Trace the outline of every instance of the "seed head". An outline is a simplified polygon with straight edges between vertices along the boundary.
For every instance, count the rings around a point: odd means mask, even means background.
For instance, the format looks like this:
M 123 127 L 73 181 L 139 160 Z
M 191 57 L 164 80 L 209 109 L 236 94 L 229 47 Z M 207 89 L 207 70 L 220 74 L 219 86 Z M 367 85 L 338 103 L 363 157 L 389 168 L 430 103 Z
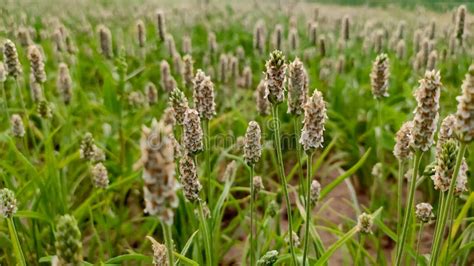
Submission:
M 343 42 L 347 42 L 349 41 L 350 33 L 350 21 L 349 16 L 345 15 L 342 21 L 341 33 L 342 39 L 345 41 Z
M 376 57 L 372 67 L 372 71 L 370 75 L 371 81 L 372 93 L 375 99 L 380 99 L 383 97 L 388 97 L 389 75 L 390 75 L 389 68 L 389 60 L 386 54 L 381 54 Z
M 103 25 L 99 25 L 98 29 L 99 35 L 100 47 L 102 55 L 109 59 L 113 56 L 112 40 L 112 36 L 110 31 L 107 27 Z
M 464 5 L 460 5 L 457 11 L 456 20 L 456 26 L 455 30 L 456 34 L 456 37 L 461 45 L 463 41 L 465 32 L 465 24 L 466 10 L 466 6 Z
M 95 146 L 94 139 L 91 133 L 89 132 L 87 132 L 84 136 L 81 143 L 80 150 L 80 158 L 88 160 L 91 160 L 94 155 Z
M 170 98 L 171 104 L 175 112 L 175 116 L 178 123 L 178 124 L 183 125 L 183 122 L 186 110 L 189 108 L 187 99 L 185 95 L 182 91 L 175 87 L 171 93 Z
M 155 104 L 158 100 L 158 94 L 156 86 L 152 82 L 148 82 L 145 86 L 144 91 L 147 101 L 150 106 Z
M 188 88 L 192 88 L 193 86 L 194 74 L 194 70 L 193 66 L 194 62 L 192 57 L 188 54 L 187 54 L 183 57 L 184 65 L 183 75 L 184 85 Z
M 182 52 L 185 54 L 191 54 L 192 52 L 192 41 L 190 37 L 188 36 L 184 36 L 182 42 Z
M 254 29 L 253 38 L 253 46 L 256 51 L 261 55 L 264 53 L 265 47 L 265 28 L 263 20 L 259 20 L 256 24 Z
M 395 141 L 396 143 L 394 147 L 393 153 L 396 158 L 401 161 L 408 159 L 411 157 L 410 141 L 411 141 L 411 132 L 413 124 L 411 121 L 404 123 L 396 134 Z
M 175 180 L 174 148 L 169 136 L 172 130 L 170 126 L 167 126 L 160 122 L 153 120 L 150 128 L 142 126 L 142 136 L 140 144 L 141 150 L 141 157 L 140 161 L 143 166 L 144 191 L 145 207 L 145 212 L 151 215 L 155 215 L 164 222 L 169 225 L 173 224 L 174 211 L 178 206 L 179 200 L 176 194 L 178 186 Z
M 322 147 L 324 140 L 323 134 L 325 129 L 325 122 L 327 118 L 326 112 L 326 108 L 324 100 L 321 92 L 315 89 L 312 97 L 309 98 L 304 107 L 304 116 L 303 127 L 301 135 L 299 142 L 303 145 L 304 150 L 308 152 L 308 151 Z
M 248 165 L 253 165 L 257 163 L 260 159 L 262 150 L 261 139 L 261 131 L 258 123 L 254 121 L 250 121 L 245 135 L 244 154 L 244 159 Z
M 292 238 L 293 246 L 295 247 L 299 247 L 301 243 L 300 240 L 299 235 L 294 232 L 292 232 Z M 290 238 L 288 233 L 287 236 L 285 238 L 285 242 L 289 244 L 290 242 Z
M 139 46 L 139 47 L 143 48 L 145 46 L 146 38 L 146 29 L 143 21 L 141 20 L 137 20 L 136 25 L 137 42 Z
M 229 60 L 226 54 L 222 54 L 220 55 L 219 66 L 219 75 L 218 75 L 220 83 L 224 83 L 227 81 L 228 63 Z
M 165 24 L 165 19 L 164 12 L 161 10 L 157 10 L 156 13 L 156 21 L 157 33 L 161 41 L 164 42 L 165 40 L 166 31 Z
M 241 79 L 240 84 L 241 87 L 246 88 L 251 88 L 252 86 L 252 71 L 250 67 L 251 66 L 245 66 L 243 70 Z
M 278 23 L 275 27 L 273 34 L 273 46 L 275 50 L 277 50 L 281 51 L 283 47 L 282 48 L 283 36 L 283 26 L 279 24 Z
M 131 107 L 136 108 L 142 108 L 145 102 L 144 96 L 141 92 L 137 91 L 133 91 L 128 94 L 128 102 Z
M 214 100 L 214 85 L 210 77 L 205 75 L 205 74 L 202 70 L 198 69 L 196 76 L 194 80 L 194 88 L 193 95 L 195 107 L 198 112 L 200 117 L 203 119 L 211 120 L 216 114 L 215 108 L 216 108 Z
M 433 220 L 434 218 L 433 207 L 428 203 L 420 203 L 416 205 L 415 212 L 417 219 L 421 221 L 423 223 L 427 223 Z
M 299 40 L 298 39 L 298 33 L 296 28 L 292 27 L 291 29 L 290 27 L 288 39 L 289 41 L 290 51 L 296 52 L 296 51 L 298 47 Z
M 16 35 L 21 46 L 26 47 L 27 47 L 32 44 L 32 41 L 30 37 L 30 33 L 28 28 L 24 27 L 20 27 L 17 32 L 17 35 Z
M 176 86 L 177 85 L 175 80 L 172 76 L 170 71 L 170 67 L 167 61 L 166 60 L 162 60 L 160 64 L 160 75 L 161 73 L 160 80 L 160 84 L 163 90 L 167 92 L 171 92 Z
M 273 104 L 278 104 L 284 101 L 284 85 L 286 70 L 285 58 L 282 52 L 278 50 L 274 50 L 270 55 L 270 59 L 266 63 L 266 71 L 265 75 L 266 91 L 265 97 Z
M 195 155 L 203 150 L 203 134 L 202 129 L 200 123 L 200 119 L 199 115 L 197 111 L 193 109 L 187 109 L 184 116 L 183 124 L 184 128 L 183 139 L 184 145 L 187 153 L 191 155 Z
M 254 195 L 252 196 L 256 197 L 260 191 L 264 190 L 264 185 L 261 176 L 254 176 L 252 182 L 253 182 L 254 190 Z
M 456 116 L 456 133 L 460 141 L 468 143 L 474 140 L 474 63 L 469 68 L 469 70 L 465 77 L 465 78 L 461 87 L 462 91 L 461 95 L 456 98 L 458 102 Z
M 43 100 L 41 100 L 40 102 L 39 100 L 37 107 L 37 111 L 41 118 L 46 119 L 48 119 L 52 118 L 52 111 L 51 106 L 47 101 Z
M 267 212 L 270 217 L 275 217 L 279 212 L 280 214 L 280 207 L 277 202 L 273 200 L 273 201 L 270 202 L 268 208 L 267 207 Z
M 433 70 L 437 67 L 436 66 L 438 55 L 436 51 L 437 50 L 432 50 L 428 57 L 427 66 L 427 70 Z
M 153 238 L 149 236 L 146 237 L 152 242 L 153 256 L 153 265 L 156 266 L 169 266 L 168 253 L 166 246 L 158 242 Z
M 456 185 L 454 189 L 454 195 L 458 196 L 463 193 L 468 191 L 467 184 L 467 176 L 468 166 L 466 162 L 465 158 L 463 158 L 460 168 L 457 180 L 456 181 Z
M 81 233 L 78 227 L 77 222 L 73 216 L 67 214 L 60 217 L 58 221 L 56 226 L 55 243 L 56 253 L 59 259 L 60 265 L 80 265 L 83 260 L 82 251 L 82 246 Z
M 226 168 L 223 175 L 222 176 L 221 180 L 224 182 L 230 180 L 232 180 L 235 176 L 237 169 L 237 165 L 235 161 L 231 161 L 231 162 L 227 164 Z
M 17 211 L 17 202 L 15 197 L 14 192 L 7 188 L 4 188 L 0 190 L 0 213 L 6 218 L 12 218 L 13 216 Z
M 93 166 L 93 167 L 91 171 L 93 179 L 93 183 L 95 187 L 99 188 L 106 189 L 109 183 L 108 172 L 105 166 L 100 162 Z
M 69 104 L 71 100 L 72 94 L 72 81 L 69 70 L 68 66 L 64 63 L 60 63 L 59 67 L 59 71 L 57 79 L 57 89 L 60 94 L 62 97 L 65 104 Z
M 396 49 L 397 54 L 397 58 L 400 59 L 400 60 L 405 58 L 406 50 L 406 45 L 404 40 L 402 39 L 398 41 Z
M 358 217 L 358 222 L 357 227 L 359 232 L 361 232 L 365 234 L 369 234 L 373 232 L 371 231 L 373 223 L 373 219 L 372 215 L 368 214 L 364 212 Z
M 315 206 L 317 202 L 318 202 L 320 197 L 321 187 L 320 183 L 316 180 L 312 180 L 310 192 L 310 202 L 312 206 Z
M 216 36 L 214 32 L 209 32 L 208 35 L 208 47 L 209 53 L 211 56 L 215 54 L 217 51 L 217 45 Z
M 7 74 L 15 79 L 22 74 L 23 70 L 20 62 L 18 58 L 18 55 L 15 44 L 10 40 L 8 38 L 4 43 L 3 50 L 4 66 L 5 64 Z
M 325 57 L 326 53 L 326 40 L 324 36 L 321 36 L 320 40 L 319 41 L 319 50 L 321 57 Z
M 304 104 L 306 101 L 308 86 L 308 78 L 307 73 L 304 67 L 302 62 L 297 57 L 289 66 L 288 92 L 288 113 L 295 115 L 299 115 L 303 114 L 304 110 Z
M 172 126 L 173 128 L 176 123 L 176 114 L 173 108 L 171 107 L 167 107 L 164 111 L 162 117 L 159 119 L 166 125 Z
M 267 252 L 266 252 L 264 256 L 263 256 L 257 261 L 257 265 L 260 266 L 270 266 L 274 265 L 278 258 L 279 253 L 278 252 L 277 250 L 272 250 Z
M 458 152 L 458 146 L 456 140 L 452 139 L 448 139 L 441 147 L 441 151 L 437 153 L 436 157 L 436 161 L 435 174 L 432 178 L 434 182 L 435 189 L 440 190 L 444 192 L 448 190 L 451 182 L 456 161 L 456 157 Z
M 184 196 L 185 194 L 186 199 L 193 203 L 200 200 L 199 192 L 202 188 L 198 178 L 196 166 L 194 162 L 192 157 L 186 154 L 180 160 L 180 177 L 183 188 Z
M 259 83 L 255 92 L 256 104 L 258 113 L 262 116 L 267 116 L 270 112 L 270 103 L 267 98 L 266 95 L 266 84 L 264 80 L 261 80 Z
M 439 130 L 437 144 L 436 149 L 437 147 L 437 151 L 441 151 L 442 146 L 446 141 L 455 137 L 454 133 L 455 131 L 456 117 L 454 114 L 450 114 L 444 118 L 442 122 Z
M 25 133 L 25 131 L 23 123 L 21 116 L 17 114 L 13 114 L 11 117 L 11 131 L 13 136 L 18 137 L 23 137 Z
M 317 36 L 318 30 L 318 24 L 315 22 L 311 22 L 309 28 L 309 40 L 312 45 L 316 45 L 318 38 L 317 40 L 318 34 Z
M 422 151 L 427 151 L 433 143 L 433 138 L 436 128 L 438 119 L 439 101 L 441 84 L 439 71 L 431 70 L 433 71 L 426 71 L 424 78 L 419 81 L 420 85 L 415 94 L 417 102 L 417 106 L 414 113 L 415 113 L 413 121 L 412 136 L 411 145 L 414 149 L 418 149 Z
M 43 57 L 41 52 L 36 45 L 32 45 L 28 47 L 28 59 L 30 63 L 30 67 L 32 75 L 33 76 L 35 81 L 42 84 L 46 81 L 46 75 L 44 67 Z
M 183 72 L 184 70 L 183 61 L 180 54 L 177 51 L 173 56 L 173 70 L 175 73 L 177 75 L 183 78 Z

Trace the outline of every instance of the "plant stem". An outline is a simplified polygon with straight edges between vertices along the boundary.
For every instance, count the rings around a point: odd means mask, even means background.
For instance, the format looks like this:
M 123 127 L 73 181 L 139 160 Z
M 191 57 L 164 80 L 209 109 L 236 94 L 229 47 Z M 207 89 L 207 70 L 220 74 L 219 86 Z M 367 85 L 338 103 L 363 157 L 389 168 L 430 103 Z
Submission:
M 7 220 L 10 236 L 12 239 L 12 243 L 15 255 L 17 259 L 18 265 L 25 266 L 27 265 L 26 262 L 21 246 L 18 236 L 13 219 L 13 218 L 9 217 L 11 218 L 7 218 Z
M 302 155 L 301 145 L 299 143 L 300 134 L 299 133 L 300 125 L 299 121 L 299 116 L 294 115 L 296 116 L 293 117 L 293 122 L 295 138 L 295 141 L 297 156 L 299 166 L 298 169 L 299 179 L 300 185 L 301 195 L 306 195 L 305 193 L 306 189 L 310 189 L 307 187 L 305 187 L 304 182 L 303 164 Z
M 324 265 L 327 261 L 337 249 L 343 245 L 353 237 L 358 231 L 358 227 L 354 225 L 354 227 L 340 238 L 331 246 L 328 249 L 321 257 L 317 262 L 315 265 L 318 266 Z
M 0 86 L 2 90 L 3 100 L 3 105 L 5 109 L 4 109 L 7 121 L 10 117 L 8 109 L 8 101 L 7 96 L 4 85 L 4 82 L 0 82 Z
M 456 162 L 451 180 L 449 189 L 447 193 L 447 199 L 441 207 L 441 212 L 438 218 L 439 227 L 436 228 L 435 234 L 435 238 L 433 244 L 430 262 L 430 266 L 436 265 L 438 259 L 440 246 L 441 247 L 444 229 L 446 225 L 447 219 L 447 215 L 448 209 L 452 208 L 452 204 L 454 189 L 456 186 L 457 179 L 467 145 L 466 143 L 462 142 L 461 143 L 457 156 Z
M 203 119 L 204 139 L 205 150 L 204 153 L 206 166 L 205 171 L 205 175 L 207 179 L 207 189 L 208 187 L 207 196 L 207 201 L 210 208 L 212 205 L 212 197 L 213 189 L 211 179 L 211 174 L 210 153 L 210 131 L 209 120 L 207 119 Z
M 250 265 L 255 265 L 255 248 L 256 248 L 254 240 L 254 206 L 255 196 L 253 180 L 254 172 L 254 166 L 250 164 L 250 193 L 251 197 L 250 202 Z
M 361 254 L 361 251 L 365 243 L 366 236 L 367 235 L 364 234 L 360 235 L 359 244 L 359 245 L 357 249 L 356 258 L 354 260 L 354 265 L 365 265 L 364 263 L 360 264 L 359 263 L 360 258 Z
M 311 214 L 310 216 L 311 208 L 311 192 L 310 185 L 311 187 L 312 169 L 312 163 L 314 152 L 310 151 L 308 154 L 307 172 L 306 185 L 306 217 L 304 246 L 303 253 L 303 266 L 306 265 L 306 260 L 308 248 L 308 243 L 310 236 L 309 232 L 309 228 L 311 223 Z
M 403 199 L 402 201 L 403 193 L 403 189 L 404 169 L 404 162 L 401 160 L 399 160 L 399 169 L 398 178 L 397 197 L 397 235 L 400 235 L 401 228 L 401 224 L 400 222 L 402 218 L 403 213 L 402 209 Z
M 423 221 L 420 226 L 418 237 L 417 244 L 416 253 L 415 262 L 415 266 L 419 265 L 417 264 L 419 255 L 419 250 L 422 234 L 424 225 Z
M 413 167 L 413 175 L 410 181 L 410 185 L 407 203 L 406 204 L 406 211 L 404 217 L 403 225 L 401 233 L 398 238 L 397 245 L 398 247 L 397 252 L 396 261 L 395 265 L 400 266 L 402 261 L 405 245 L 405 241 L 407 237 L 408 229 L 410 226 L 410 221 L 412 216 L 413 208 L 414 197 L 416 185 L 417 175 L 418 177 L 419 168 L 423 152 L 419 150 L 415 152 Z
M 25 115 L 26 117 L 27 115 L 27 113 L 25 104 L 21 88 L 20 83 L 17 77 L 15 80 L 17 89 L 19 94 L 20 102 Z
M 455 208 L 457 205 L 457 197 L 456 199 L 455 197 L 453 206 L 450 211 L 450 221 L 448 233 L 448 239 L 446 251 L 444 255 L 445 255 L 445 265 L 448 265 L 449 251 L 449 249 L 452 243 L 452 230 L 453 222 L 455 215 Z
M 168 257 L 169 265 L 172 266 L 174 265 L 173 242 L 172 239 L 171 227 L 168 224 L 164 223 L 162 223 L 163 232 L 164 236 L 165 244 L 167 248 L 168 253 Z
M 205 243 L 206 259 L 206 265 L 210 266 L 213 265 L 212 254 L 211 244 L 211 240 L 210 236 L 206 219 L 204 214 L 203 207 L 204 202 L 199 202 L 198 205 L 199 215 L 200 221 L 203 237 Z
M 297 266 L 296 255 L 295 257 L 293 238 L 292 234 L 293 234 L 292 214 L 291 209 L 291 204 L 288 191 L 288 187 L 284 170 L 280 138 L 280 128 L 278 113 L 278 107 L 275 103 L 272 107 L 272 114 L 274 126 L 274 137 L 275 147 L 277 152 L 278 168 L 280 179 L 281 180 L 286 202 L 287 208 L 288 228 L 290 251 L 292 258 L 293 264 Z

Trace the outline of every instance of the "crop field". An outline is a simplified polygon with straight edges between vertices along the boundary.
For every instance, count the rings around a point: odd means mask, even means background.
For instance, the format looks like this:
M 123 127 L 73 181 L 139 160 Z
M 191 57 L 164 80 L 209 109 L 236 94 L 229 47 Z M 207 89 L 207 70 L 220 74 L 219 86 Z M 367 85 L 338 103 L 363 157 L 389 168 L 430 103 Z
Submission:
M 474 6 L 471 2 L 385 1 L 311 1 L 147 0 L 133 1 L 51 0 L 47 1 L 3 0 L 0 6 L 0 265 L 159 265 L 213 266 L 218 265 L 359 265 L 474 265 L 474 84 Z

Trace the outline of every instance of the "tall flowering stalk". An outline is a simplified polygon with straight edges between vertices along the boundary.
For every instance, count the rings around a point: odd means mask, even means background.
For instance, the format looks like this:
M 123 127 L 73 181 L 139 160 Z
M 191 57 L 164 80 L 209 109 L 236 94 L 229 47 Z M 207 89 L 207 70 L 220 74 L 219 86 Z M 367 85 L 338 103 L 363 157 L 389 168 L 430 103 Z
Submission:
M 293 224 L 292 219 L 291 204 L 288 190 L 288 186 L 285 174 L 282 154 L 281 145 L 280 125 L 278 111 L 278 106 L 284 99 L 284 83 L 287 66 L 285 62 L 285 58 L 282 52 L 277 49 L 270 54 L 270 59 L 266 62 L 265 83 L 266 87 L 265 96 L 269 101 L 271 105 L 274 131 L 274 143 L 277 154 L 279 176 L 282 183 L 287 208 L 288 228 L 288 233 L 291 255 L 293 264 L 297 265 L 296 257 L 294 249 L 293 233 Z
M 245 135 L 244 150 L 244 158 L 245 162 L 249 165 L 250 169 L 249 177 L 250 187 L 250 193 L 251 197 L 250 204 L 250 230 L 251 228 L 250 237 L 250 265 L 255 265 L 255 257 L 256 245 L 254 237 L 254 219 L 255 213 L 254 206 L 255 198 L 254 173 L 254 167 L 256 163 L 260 160 L 262 150 L 261 141 L 261 132 L 260 127 L 256 121 L 250 121 Z
M 12 244 L 17 261 L 18 265 L 23 266 L 27 266 L 26 262 L 21 246 L 18 235 L 13 218 L 17 211 L 18 210 L 17 205 L 17 201 L 14 192 L 6 188 L 0 189 L 0 215 L 7 219 L 8 227 L 10 235 L 12 239 Z
M 452 203 L 463 162 L 464 155 L 468 144 L 474 140 L 474 65 L 471 65 L 461 87 L 462 91 L 460 96 L 457 97 L 458 105 L 456 115 L 455 129 L 456 135 L 459 141 L 459 146 L 454 166 L 452 172 L 449 188 L 445 196 L 445 200 L 441 206 L 438 218 L 432 250 L 430 264 L 432 266 L 436 265 L 443 240 L 443 234 L 447 221 L 448 211 L 453 208 Z
M 311 193 L 312 169 L 312 161 L 315 150 L 322 147 L 324 140 L 323 134 L 325 129 L 325 122 L 327 118 L 326 107 L 321 91 L 315 90 L 312 96 L 308 100 L 304 106 L 304 124 L 301 135 L 300 142 L 308 156 L 307 170 L 306 201 L 306 219 L 305 236 L 303 252 L 303 265 L 306 265 L 306 260 L 308 247 L 309 233 L 309 226 L 311 222 L 311 214 L 310 216 L 312 197 Z
M 399 165 L 398 170 L 399 170 L 398 175 L 397 198 L 397 220 L 400 221 L 402 220 L 402 203 L 403 181 L 405 173 L 405 166 L 407 161 L 411 158 L 412 154 L 410 146 L 411 136 L 412 123 L 413 122 L 409 121 L 404 123 L 396 134 L 395 140 L 396 142 L 393 153 L 398 160 Z M 399 221 L 397 224 L 397 234 L 400 234 L 401 227 L 401 223 Z
M 441 84 L 439 71 L 426 71 L 424 78 L 419 81 L 420 85 L 415 94 L 417 102 L 417 106 L 414 113 L 413 126 L 411 132 L 411 138 L 410 145 L 414 151 L 413 174 L 410 183 L 408 198 L 406 204 L 406 210 L 401 231 L 398 237 L 397 246 L 396 265 L 400 266 L 403 257 L 408 231 L 412 217 L 415 191 L 417 178 L 419 173 L 419 167 L 423 153 L 429 150 L 433 143 L 433 139 L 438 119 L 439 101 Z
M 389 68 L 389 59 L 386 54 L 382 53 L 377 56 L 372 66 L 372 70 L 370 75 L 371 83 L 372 94 L 376 101 L 377 105 L 377 126 L 375 130 L 375 137 L 377 141 L 377 152 L 380 162 L 384 163 L 384 154 L 382 146 L 383 127 L 382 114 L 382 99 L 389 96 L 388 92 L 390 71 Z M 372 204 L 375 203 L 374 198 L 378 183 L 379 178 L 375 178 L 374 181 L 373 189 L 371 194 Z M 382 166 L 381 173 L 381 178 L 385 177 L 384 176 L 384 170 Z
M 170 265 L 174 265 L 173 245 L 171 234 L 171 226 L 173 223 L 174 211 L 178 206 L 179 200 L 176 194 L 178 186 L 175 180 L 174 148 L 172 142 L 169 137 L 171 133 L 171 127 L 155 120 L 154 119 L 150 128 L 142 126 L 142 137 L 140 142 L 141 152 L 141 157 L 140 162 L 143 168 L 145 211 L 151 215 L 155 215 L 160 219 L 163 228 L 164 236 L 168 252 L 168 257 Z
M 304 67 L 302 62 L 297 58 L 289 65 L 288 86 L 288 111 L 293 117 L 293 123 L 295 134 L 295 138 L 298 140 L 300 136 L 299 131 L 301 122 L 300 117 L 304 112 L 303 108 L 306 101 L 308 88 L 308 78 L 307 73 Z M 302 155 L 301 146 L 297 144 L 296 146 L 297 150 L 297 154 L 299 166 L 299 176 L 300 180 L 303 180 Z M 302 186 L 302 192 L 309 188 Z
M 214 98 L 214 85 L 210 77 L 205 75 L 203 71 L 199 69 L 194 79 L 194 88 L 193 95 L 195 107 L 202 121 L 202 127 L 204 131 L 204 150 L 205 154 L 206 168 L 205 175 L 208 181 L 208 192 L 207 199 L 212 207 L 211 201 L 212 197 L 213 187 L 211 180 L 210 148 L 210 127 L 209 123 L 212 118 L 216 115 L 216 107 Z

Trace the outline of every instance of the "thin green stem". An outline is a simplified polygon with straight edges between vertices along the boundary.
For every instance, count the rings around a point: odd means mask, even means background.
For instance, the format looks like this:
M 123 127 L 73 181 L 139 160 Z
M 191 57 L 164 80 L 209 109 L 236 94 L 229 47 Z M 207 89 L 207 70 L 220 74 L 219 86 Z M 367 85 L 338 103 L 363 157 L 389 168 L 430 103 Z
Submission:
M 279 176 L 282 183 L 283 190 L 287 207 L 288 229 L 289 240 L 291 257 L 294 265 L 297 265 L 296 256 L 294 250 L 293 235 L 292 237 L 293 231 L 293 224 L 292 219 L 291 204 L 289 195 L 287 182 L 284 170 L 280 138 L 280 127 L 278 113 L 278 107 L 275 103 L 272 107 L 272 113 L 274 129 L 274 142 L 277 153 L 278 166 Z
M 448 239 L 446 251 L 444 255 L 445 255 L 445 265 L 448 265 L 449 251 L 450 247 L 452 243 L 452 233 L 453 221 L 455 217 L 455 208 L 457 205 L 457 197 L 456 199 L 455 197 L 453 206 L 454 207 L 450 208 L 450 221 L 448 233 Z
M 340 238 L 331 246 L 328 249 L 321 257 L 317 262 L 315 265 L 318 266 L 325 265 L 328 259 L 332 256 L 334 252 L 348 241 L 359 231 L 357 226 L 354 226 L 354 227 Z
M 420 226 L 417 242 L 416 252 L 415 265 L 416 266 L 418 265 L 418 258 L 420 254 L 419 255 L 419 250 L 422 234 L 424 225 L 423 221 Z
M 400 222 L 402 219 L 403 212 L 402 208 L 403 196 L 403 189 L 404 169 L 404 162 L 401 160 L 399 160 L 399 166 L 398 171 L 399 169 L 398 177 L 397 196 L 397 235 L 400 235 L 401 228 L 401 224 Z
M 19 95 L 21 106 L 24 112 L 25 116 L 27 116 L 27 112 L 24 100 L 22 91 L 19 80 L 18 79 L 17 77 L 15 80 L 18 93 L 19 93 Z
M 165 223 L 162 223 L 163 232 L 164 236 L 165 244 L 167 248 L 169 265 L 171 266 L 174 265 L 174 261 L 173 244 L 171 229 L 171 226 Z
M 207 186 L 208 190 L 207 193 L 207 199 L 209 207 L 213 206 L 212 205 L 212 201 L 213 195 L 212 197 L 213 190 L 211 178 L 211 174 L 210 153 L 210 131 L 209 120 L 207 119 L 203 119 L 204 137 L 204 141 L 205 149 L 204 153 L 206 166 L 205 170 L 205 174 L 207 181 Z
M 452 203 L 454 191 L 462 162 L 467 147 L 467 143 L 462 142 L 461 143 L 457 156 L 456 162 L 451 180 L 449 189 L 447 193 L 447 197 L 446 201 L 441 208 L 441 212 L 438 218 L 439 227 L 437 227 L 437 232 L 435 232 L 435 238 L 433 244 L 430 262 L 430 266 L 436 265 L 439 255 L 439 251 L 442 244 L 443 233 L 446 225 L 447 220 L 448 210 L 452 208 Z
M 365 244 L 366 236 L 365 234 L 361 234 L 360 236 L 359 243 L 357 250 L 356 256 L 354 260 L 354 265 L 365 265 L 365 263 L 359 263 L 359 262 L 361 255 L 364 244 Z
M 308 244 L 310 236 L 309 232 L 309 228 L 311 223 L 311 191 L 310 186 L 311 188 L 312 168 L 312 163 L 314 152 L 312 151 L 311 150 L 308 154 L 307 172 L 306 185 L 306 203 L 305 207 L 306 207 L 305 234 L 303 253 L 303 266 L 306 265 L 306 260 L 308 249 Z
M 414 197 L 416 185 L 416 181 L 418 176 L 420 163 L 423 153 L 422 151 L 416 151 L 415 153 L 413 167 L 413 175 L 410 181 L 410 185 L 407 203 L 406 204 L 406 210 L 405 214 L 401 234 L 398 238 L 397 245 L 398 246 L 396 260 L 395 265 L 399 266 L 401 264 L 405 247 L 405 243 L 407 236 L 408 230 L 410 226 L 410 221 L 412 217 L 413 209 Z
M 250 202 L 250 265 L 255 265 L 255 251 L 256 249 L 254 231 L 254 212 L 255 212 L 254 208 L 255 194 L 253 181 L 254 171 L 254 166 L 250 164 L 250 193 L 251 197 Z
M 299 166 L 298 168 L 298 172 L 300 185 L 301 195 L 306 195 L 305 192 L 308 187 L 305 187 L 304 183 L 304 179 L 302 153 L 301 145 L 297 142 L 299 142 L 300 134 L 300 123 L 299 116 L 294 115 L 293 120 L 293 124 L 295 137 L 295 141 L 297 156 Z
M 0 82 L 0 86 L 2 91 L 3 100 L 3 104 L 7 122 L 10 117 L 8 109 L 8 101 L 7 96 L 4 85 L 4 82 Z
M 25 266 L 27 265 L 26 262 L 21 246 L 15 226 L 13 219 L 14 218 L 7 218 L 7 220 L 10 236 L 12 240 L 12 243 L 14 251 L 18 264 L 18 265 Z
M 203 238 L 205 243 L 206 259 L 206 265 L 210 266 L 213 265 L 212 255 L 211 240 L 209 232 L 208 227 L 207 221 L 204 214 L 203 207 L 204 201 L 203 203 L 202 201 L 198 203 L 198 208 L 201 227 L 202 233 Z

